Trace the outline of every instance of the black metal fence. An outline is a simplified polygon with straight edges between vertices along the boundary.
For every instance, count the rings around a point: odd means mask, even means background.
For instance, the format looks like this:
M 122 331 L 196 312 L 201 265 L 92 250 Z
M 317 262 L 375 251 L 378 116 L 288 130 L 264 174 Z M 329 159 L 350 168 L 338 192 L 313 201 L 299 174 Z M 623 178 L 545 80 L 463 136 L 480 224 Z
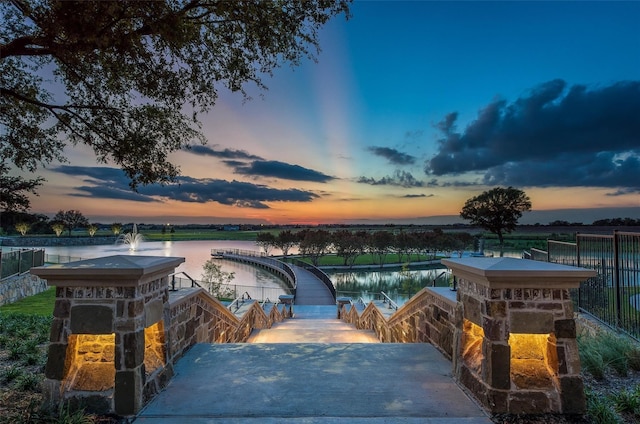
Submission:
M 15 249 L 17 250 L 4 251 L 0 251 L 0 280 L 24 273 L 29 271 L 32 267 L 44 265 L 45 259 L 44 249 Z
M 598 274 L 581 284 L 580 288 L 571 292 L 578 310 L 593 316 L 612 327 L 640 340 L 640 233 L 636 233 L 615 231 L 612 235 L 577 234 L 575 243 L 562 242 L 549 240 L 547 244 L 548 248 L 546 259 L 542 250 L 531 254 L 532 259 L 540 260 L 569 265 L 579 266 L 596 270 Z

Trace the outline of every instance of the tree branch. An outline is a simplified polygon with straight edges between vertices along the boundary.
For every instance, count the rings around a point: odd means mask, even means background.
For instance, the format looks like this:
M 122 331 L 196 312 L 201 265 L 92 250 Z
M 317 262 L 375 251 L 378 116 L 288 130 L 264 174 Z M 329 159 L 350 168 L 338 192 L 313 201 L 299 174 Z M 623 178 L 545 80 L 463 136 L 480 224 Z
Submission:
M 43 102 L 33 98 L 28 97 L 9 89 L 0 86 L 0 95 L 4 95 L 12 97 L 18 100 L 22 101 L 41 107 L 51 110 L 55 109 L 62 110 L 67 112 L 71 112 L 75 109 L 100 110 L 113 110 L 117 112 L 118 108 L 95 105 L 77 105 L 73 104 L 67 105 L 56 105 Z
M 40 37 L 23 36 L 15 39 L 6 44 L 0 45 L 0 59 L 12 56 L 35 56 L 50 55 L 54 53 L 47 47 L 45 47 L 39 41 L 44 39 Z M 32 46 L 39 46 L 37 47 L 30 47 Z

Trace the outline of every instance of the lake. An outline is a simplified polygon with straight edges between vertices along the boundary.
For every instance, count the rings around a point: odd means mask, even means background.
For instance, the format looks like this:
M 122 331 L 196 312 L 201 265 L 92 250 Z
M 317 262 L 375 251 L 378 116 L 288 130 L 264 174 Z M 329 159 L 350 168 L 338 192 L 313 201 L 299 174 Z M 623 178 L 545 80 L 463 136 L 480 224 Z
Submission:
M 115 255 L 128 255 L 184 257 L 186 261 L 175 270 L 179 273 L 184 272 L 194 279 L 201 280 L 204 263 L 211 259 L 211 249 L 219 250 L 234 249 L 257 251 L 261 249 L 252 241 L 163 241 L 161 242 L 142 242 L 136 251 L 130 251 L 128 245 L 121 244 L 86 246 L 48 246 L 44 248 L 49 261 L 64 262 L 71 260 L 87 259 Z M 407 297 L 403 293 L 415 293 L 421 286 L 430 285 L 437 277 L 439 285 L 448 285 L 448 275 L 441 275 L 444 269 L 426 269 L 409 271 L 387 270 L 353 270 L 327 271 L 340 295 L 350 296 L 354 298 L 362 297 L 366 300 L 371 299 L 373 295 L 382 291 L 387 292 L 401 304 Z M 233 272 L 235 276 L 233 283 L 239 296 L 246 291 L 254 298 L 268 297 L 273 300 L 286 293 L 286 288 L 278 277 L 264 270 L 248 265 L 230 261 L 215 259 L 224 272 Z

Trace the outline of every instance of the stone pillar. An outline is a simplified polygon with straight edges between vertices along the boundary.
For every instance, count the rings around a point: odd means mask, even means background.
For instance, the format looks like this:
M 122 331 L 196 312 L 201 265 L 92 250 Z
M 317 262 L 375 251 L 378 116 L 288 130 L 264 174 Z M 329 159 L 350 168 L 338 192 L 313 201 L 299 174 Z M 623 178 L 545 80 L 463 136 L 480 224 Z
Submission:
M 512 258 L 463 258 L 459 259 L 443 259 L 442 263 L 451 269 L 458 281 L 455 353 L 453 357 L 454 375 L 491 413 L 534 414 L 550 413 L 583 414 L 586 407 L 576 339 L 576 331 L 569 289 L 579 287 L 580 282 L 596 275 L 594 270 L 543 262 Z
M 167 333 L 169 322 L 164 323 L 165 311 L 168 307 L 168 290 L 169 276 L 185 258 L 119 255 L 31 269 L 32 273 L 47 280 L 48 285 L 56 287 L 56 299 L 50 339 L 48 360 L 45 371 L 45 393 L 50 403 L 56 404 L 62 401 L 76 402 L 97 413 L 114 413 L 121 416 L 135 415 L 145 402 L 144 392 L 150 372 L 160 372 L 166 362 L 168 340 Z M 153 326 L 149 340 L 162 342 L 164 346 L 151 348 L 149 359 L 145 357 L 145 330 Z M 147 370 L 145 363 L 152 363 L 156 370 Z M 158 358 L 158 351 L 163 352 L 163 358 Z

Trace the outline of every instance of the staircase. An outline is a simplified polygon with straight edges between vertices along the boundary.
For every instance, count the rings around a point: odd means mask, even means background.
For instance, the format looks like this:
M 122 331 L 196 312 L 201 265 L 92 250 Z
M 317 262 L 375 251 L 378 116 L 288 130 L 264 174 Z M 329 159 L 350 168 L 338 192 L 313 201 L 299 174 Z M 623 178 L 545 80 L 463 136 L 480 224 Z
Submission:
M 296 306 L 294 318 L 273 325 L 271 329 L 254 331 L 249 338 L 250 343 L 232 344 L 197 344 L 175 365 L 175 375 L 167 387 L 135 418 L 136 424 L 198 423 L 286 423 L 363 423 L 491 424 L 486 415 L 451 379 L 451 364 L 430 344 L 401 344 L 379 343 L 373 331 L 363 331 L 336 319 L 336 306 Z
M 346 323 L 335 318 L 337 308 L 333 307 L 323 309 L 333 314 L 334 318 L 317 318 L 318 314 L 308 312 L 296 315 L 294 319 L 288 319 L 282 322 L 276 323 L 269 329 L 255 330 L 246 342 L 251 343 L 380 343 L 373 330 L 358 330 L 354 325 Z M 307 312 L 312 308 L 306 307 Z

